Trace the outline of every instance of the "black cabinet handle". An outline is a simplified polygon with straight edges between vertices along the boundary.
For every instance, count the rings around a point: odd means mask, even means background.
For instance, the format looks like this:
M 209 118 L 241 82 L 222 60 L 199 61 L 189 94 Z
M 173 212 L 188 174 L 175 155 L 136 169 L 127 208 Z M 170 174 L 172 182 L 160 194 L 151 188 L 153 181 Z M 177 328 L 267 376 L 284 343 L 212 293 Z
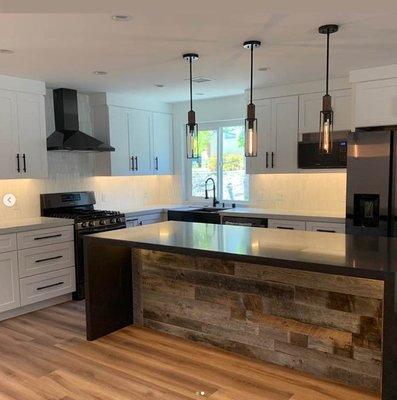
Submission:
M 134 157 L 132 155 L 130 159 L 131 163 L 131 170 L 134 171 L 135 169 L 134 161 Z
M 27 170 L 26 161 L 26 157 L 25 152 L 22 156 L 23 162 L 23 170 L 26 174 Z
M 34 240 L 40 240 L 53 238 L 60 237 L 63 235 L 61 234 L 57 234 L 53 235 L 40 237 L 35 237 Z
M 139 167 L 138 166 L 138 158 L 139 157 L 135 156 L 135 168 L 138 172 Z
M 60 282 L 58 282 L 54 284 L 47 285 L 42 287 L 39 287 L 35 290 L 39 290 L 38 291 L 53 287 L 61 285 L 65 282 L 62 281 Z
M 19 173 L 21 172 L 20 167 L 20 155 L 18 154 L 16 155 L 17 163 L 17 172 Z
M 266 168 L 270 167 L 269 166 L 269 161 L 268 163 L 269 159 L 269 155 L 267 151 L 266 154 Z
M 156 155 L 155 160 L 155 170 L 158 171 L 159 169 L 158 157 Z
M 325 232 L 332 233 L 336 233 L 336 231 L 334 230 L 320 229 L 315 230 L 318 232 Z
M 274 168 L 274 152 L 271 152 L 271 168 Z
M 295 230 L 293 229 L 295 228 L 291 227 L 277 226 L 277 229 L 291 230 Z
M 40 263 L 42 262 L 54 260 L 63 258 L 63 257 L 61 254 L 60 256 L 56 256 L 43 259 L 40 259 L 35 261 L 36 263 Z

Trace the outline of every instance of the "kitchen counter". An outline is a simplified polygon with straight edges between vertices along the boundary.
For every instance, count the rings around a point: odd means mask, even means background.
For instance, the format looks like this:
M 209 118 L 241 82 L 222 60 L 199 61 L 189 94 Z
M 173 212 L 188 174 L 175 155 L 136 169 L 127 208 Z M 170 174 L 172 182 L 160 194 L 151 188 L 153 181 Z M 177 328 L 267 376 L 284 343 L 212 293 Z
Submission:
M 219 213 L 223 216 L 237 216 L 255 218 L 272 218 L 277 219 L 300 220 L 318 222 L 322 222 L 345 223 L 345 216 L 338 213 L 333 214 L 331 213 L 316 213 L 304 211 L 297 211 L 279 210 L 259 208 L 243 207 L 238 207 L 236 208 L 222 211 Z
M 326 379 L 378 393 L 383 400 L 392 400 L 394 323 L 394 285 L 397 268 L 397 240 L 377 237 L 359 237 L 343 234 L 280 230 L 171 221 L 140 227 L 100 233 L 85 237 L 86 271 L 87 339 L 93 340 L 130 324 L 134 324 L 221 348 L 263 361 L 285 366 Z
M 130 216 L 134 216 L 143 215 L 151 213 L 156 213 L 165 212 L 170 209 L 178 208 L 183 207 L 181 204 L 156 204 L 154 205 L 138 206 L 134 207 L 130 207 L 123 209 L 118 209 L 118 210 L 126 215 L 126 217 Z
M 39 229 L 43 229 L 62 226 L 69 225 L 73 225 L 74 223 L 73 219 L 54 218 L 42 217 L 37 217 L 33 218 L 24 218 L 5 220 L 0 221 L 0 234 L 7 234 Z

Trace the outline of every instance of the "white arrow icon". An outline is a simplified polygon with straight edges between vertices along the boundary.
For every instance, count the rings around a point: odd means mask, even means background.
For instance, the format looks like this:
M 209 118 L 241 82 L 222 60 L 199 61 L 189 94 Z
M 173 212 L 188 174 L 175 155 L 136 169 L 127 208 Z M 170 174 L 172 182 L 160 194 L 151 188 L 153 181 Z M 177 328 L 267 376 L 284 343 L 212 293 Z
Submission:
M 16 203 L 16 199 L 15 195 L 8 193 L 3 196 L 3 204 L 7 207 L 13 207 Z

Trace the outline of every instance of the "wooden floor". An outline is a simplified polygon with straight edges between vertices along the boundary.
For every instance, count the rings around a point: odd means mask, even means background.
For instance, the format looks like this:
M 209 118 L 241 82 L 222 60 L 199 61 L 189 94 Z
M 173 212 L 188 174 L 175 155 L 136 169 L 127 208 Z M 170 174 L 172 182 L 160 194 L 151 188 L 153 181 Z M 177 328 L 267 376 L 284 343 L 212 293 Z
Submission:
M 94 342 L 85 342 L 84 327 L 84 303 L 70 302 L 9 320 L 0 322 L 0 400 L 133 400 L 137 399 L 174 400 L 205 398 L 213 400 L 359 400 L 379 399 L 378 397 L 315 379 L 284 368 L 253 361 L 231 354 L 144 329 L 129 327 Z

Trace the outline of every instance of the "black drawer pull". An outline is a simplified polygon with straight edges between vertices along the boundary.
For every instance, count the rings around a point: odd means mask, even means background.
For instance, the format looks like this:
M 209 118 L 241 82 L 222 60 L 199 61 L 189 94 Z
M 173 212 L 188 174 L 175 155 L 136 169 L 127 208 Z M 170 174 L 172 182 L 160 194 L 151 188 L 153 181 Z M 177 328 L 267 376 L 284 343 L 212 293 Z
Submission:
M 26 174 L 27 171 L 26 160 L 26 156 L 24 153 L 22 157 L 23 161 L 23 170 Z
M 277 229 L 293 230 L 295 229 L 292 227 L 291 227 L 277 226 Z
M 54 284 L 47 285 L 42 287 L 39 287 L 35 290 L 39 290 L 38 291 L 53 287 L 58 286 L 64 284 L 64 282 L 62 281 L 60 282 L 58 282 Z
M 267 151 L 266 154 L 266 168 L 270 167 L 269 166 L 269 161 L 268 163 L 269 159 L 269 155 Z
M 53 235 L 40 237 L 35 237 L 34 240 L 40 240 L 53 238 L 60 237 L 63 235 L 61 234 L 57 234 Z
M 336 231 L 334 230 L 321 229 L 317 229 L 317 232 L 325 232 L 332 233 L 336 233 Z
M 17 172 L 19 173 L 21 172 L 20 165 L 20 156 L 18 153 L 16 157 L 17 161 Z
M 36 263 L 40 263 L 42 262 L 54 260 L 63 258 L 63 257 L 61 254 L 60 256 L 56 256 L 43 259 L 40 259 L 35 261 Z

